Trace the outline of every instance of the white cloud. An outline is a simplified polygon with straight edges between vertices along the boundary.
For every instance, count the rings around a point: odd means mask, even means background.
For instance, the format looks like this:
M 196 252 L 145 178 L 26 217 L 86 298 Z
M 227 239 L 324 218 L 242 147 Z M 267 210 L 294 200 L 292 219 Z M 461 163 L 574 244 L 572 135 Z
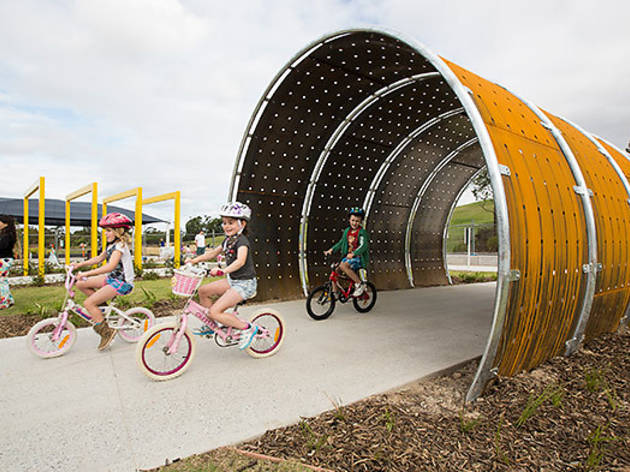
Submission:
M 630 75 L 625 53 L 630 35 L 625 24 L 629 8 L 624 2 L 532 1 L 522 5 L 497 1 L 451 1 L 442 3 L 408 0 L 380 0 L 300 2 L 289 0 L 261 0 L 224 2 L 160 0 L 95 0 L 46 2 L 25 0 L 0 3 L 0 158 L 4 164 L 0 180 L 4 196 L 19 196 L 38 175 L 46 175 L 49 196 L 59 198 L 85 183 L 97 180 L 103 196 L 141 185 L 147 196 L 181 189 L 185 216 L 211 212 L 227 195 L 233 165 L 244 129 L 262 92 L 279 69 L 302 48 L 325 33 L 344 28 L 374 25 L 399 31 L 479 75 L 498 82 L 552 112 L 564 116 L 622 146 L 630 136 L 630 92 L 624 80 Z M 167 203 L 155 206 L 155 215 L 168 218 L 172 208 Z

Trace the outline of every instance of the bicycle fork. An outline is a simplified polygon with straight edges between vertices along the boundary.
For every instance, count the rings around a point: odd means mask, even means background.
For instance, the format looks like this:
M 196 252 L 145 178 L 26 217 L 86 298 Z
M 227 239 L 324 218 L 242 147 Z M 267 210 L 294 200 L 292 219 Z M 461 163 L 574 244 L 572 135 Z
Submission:
M 180 320 L 179 327 L 173 335 L 170 340 L 165 349 L 166 353 L 169 355 L 175 354 L 177 352 L 180 341 L 183 335 L 187 328 L 187 321 L 188 317 L 184 313 Z

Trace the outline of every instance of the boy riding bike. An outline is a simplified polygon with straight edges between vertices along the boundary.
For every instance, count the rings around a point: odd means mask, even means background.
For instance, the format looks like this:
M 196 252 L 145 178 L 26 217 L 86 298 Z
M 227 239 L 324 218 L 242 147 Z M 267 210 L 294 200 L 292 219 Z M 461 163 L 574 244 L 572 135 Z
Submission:
M 354 207 L 349 210 L 349 227 L 346 228 L 340 240 L 328 250 L 323 253 L 328 256 L 334 252 L 338 251 L 344 256 L 339 267 L 355 284 L 355 289 L 352 295 L 356 297 L 360 296 L 365 290 L 365 285 L 360 279 L 357 273 L 361 268 L 367 268 L 369 261 L 369 235 L 366 230 L 362 228 L 362 224 L 365 212 L 362 208 Z

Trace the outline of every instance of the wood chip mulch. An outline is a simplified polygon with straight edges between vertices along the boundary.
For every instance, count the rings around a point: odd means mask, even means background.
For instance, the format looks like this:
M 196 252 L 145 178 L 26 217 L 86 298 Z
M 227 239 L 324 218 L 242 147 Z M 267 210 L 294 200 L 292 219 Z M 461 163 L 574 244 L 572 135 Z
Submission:
M 239 445 L 241 449 L 340 471 L 582 471 L 590 470 L 630 471 L 630 332 L 626 330 L 621 334 L 605 335 L 588 343 L 573 356 L 556 358 L 530 372 L 503 379 L 491 386 L 482 398 L 464 406 L 463 399 L 475 373 L 476 361 L 449 375 L 417 383 L 402 391 L 375 396 L 350 405 L 330 405 L 334 409 L 316 417 L 304 418 L 296 425 L 269 431 L 259 438 Z
M 19 336 L 25 336 L 34 324 L 43 319 L 55 316 L 57 315 L 52 313 L 48 313 L 43 316 L 36 314 L 20 314 L 0 316 L 0 338 L 5 338 Z M 157 301 L 149 307 L 153 312 L 156 317 L 168 316 L 173 315 L 176 310 L 181 310 L 185 302 L 184 298 L 173 300 L 161 300 Z M 71 321 L 77 328 L 90 326 L 87 322 L 76 316 L 72 316 Z

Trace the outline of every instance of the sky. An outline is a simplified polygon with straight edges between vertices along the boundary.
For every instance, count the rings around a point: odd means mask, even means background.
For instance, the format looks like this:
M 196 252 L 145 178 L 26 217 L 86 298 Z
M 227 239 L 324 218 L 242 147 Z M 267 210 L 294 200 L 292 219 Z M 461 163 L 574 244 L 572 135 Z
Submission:
M 228 2 L 209 0 L 0 0 L 0 197 L 20 198 L 39 176 L 46 176 L 46 197 L 59 198 L 93 181 L 98 182 L 100 198 L 140 186 L 145 198 L 177 190 L 182 192 L 182 223 L 196 215 L 216 215 L 216 208 L 227 199 L 234 163 L 246 125 L 264 89 L 287 61 L 310 42 L 337 30 L 362 27 L 383 28 L 417 40 L 436 53 L 529 99 L 540 107 L 566 118 L 624 149 L 630 138 L 630 26 L 630 1 L 538 0 L 521 1 L 329 0 L 233 0 Z M 144 212 L 171 221 L 173 204 L 165 202 L 146 207 Z M 133 209 L 132 198 L 114 204 Z

